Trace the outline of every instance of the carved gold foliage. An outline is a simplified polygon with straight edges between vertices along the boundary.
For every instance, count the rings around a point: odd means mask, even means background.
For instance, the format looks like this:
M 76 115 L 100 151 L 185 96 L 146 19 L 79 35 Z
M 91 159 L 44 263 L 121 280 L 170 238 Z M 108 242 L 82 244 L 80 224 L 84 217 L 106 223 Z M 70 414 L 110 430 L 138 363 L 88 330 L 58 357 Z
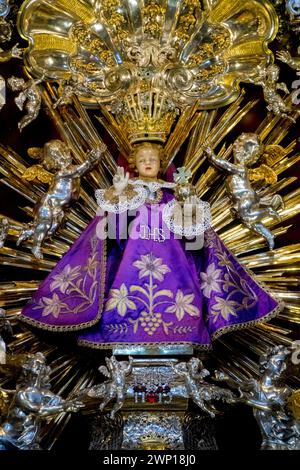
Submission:
M 121 4 L 120 0 L 106 0 L 102 2 L 102 10 L 106 25 L 108 25 L 113 35 L 120 41 L 124 39 L 128 38 L 128 31 L 123 27 L 126 23 L 126 19 L 124 15 L 121 11 L 122 4 Z
M 217 75 L 222 73 L 224 70 L 224 65 L 212 65 L 207 68 L 200 69 L 196 76 L 198 80 L 207 80 Z
M 228 104 L 237 98 L 239 81 L 249 81 L 255 74 L 256 67 L 264 68 L 270 61 L 271 52 L 266 45 L 274 36 L 277 18 L 269 3 L 258 0 L 236 0 L 232 2 L 225 0 L 215 0 L 207 3 L 196 0 L 146 0 L 142 2 L 131 2 L 127 0 L 103 0 L 87 3 L 82 0 L 73 0 L 69 3 L 65 0 L 26 0 L 19 26 L 23 36 L 30 42 L 27 65 L 30 73 L 36 76 L 43 74 L 46 78 L 64 80 L 63 86 L 68 86 L 68 79 L 81 84 L 76 89 L 76 93 L 81 100 L 95 106 L 100 104 L 110 116 L 104 118 L 114 127 L 113 131 L 124 148 L 129 149 L 131 144 L 143 139 L 165 142 L 177 116 L 189 107 L 198 105 L 202 109 L 212 109 Z M 58 22 L 56 29 L 48 19 L 56 15 Z M 144 105 L 144 94 L 151 105 Z
M 165 14 L 166 10 L 165 8 L 158 4 L 153 0 L 149 4 L 142 9 L 142 13 L 144 18 L 144 33 L 154 37 L 158 36 L 161 32 L 163 24 Z
M 69 34 L 71 39 L 75 42 L 78 51 L 79 46 L 85 49 L 94 55 L 98 56 L 104 63 L 108 63 L 108 64 L 113 66 L 114 62 L 112 51 L 108 50 L 106 44 L 100 38 L 92 37 L 91 31 L 87 25 L 81 22 L 78 22 L 70 29 Z M 79 68 L 81 71 L 92 72 L 95 70 L 95 65 L 91 64 L 84 64 L 82 59 L 73 58 L 70 60 L 73 60 L 72 65 Z

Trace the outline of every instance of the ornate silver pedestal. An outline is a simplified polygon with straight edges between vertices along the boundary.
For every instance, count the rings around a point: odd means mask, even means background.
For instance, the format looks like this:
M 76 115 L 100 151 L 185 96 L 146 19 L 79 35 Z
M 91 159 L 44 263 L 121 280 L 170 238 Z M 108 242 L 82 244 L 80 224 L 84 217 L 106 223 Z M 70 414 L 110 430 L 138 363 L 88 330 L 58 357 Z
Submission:
M 161 345 L 157 344 L 152 346 L 122 346 L 122 345 L 115 347 L 112 351 L 113 355 L 117 356 L 121 355 L 142 356 L 167 356 L 188 355 L 193 356 L 193 347 L 189 345 Z
M 105 409 L 105 414 L 98 414 L 86 416 L 91 437 L 90 449 L 108 450 L 121 449 L 132 450 L 136 449 L 143 450 L 217 449 L 213 419 L 201 412 L 187 413 L 189 397 L 184 378 L 176 372 L 178 365 L 188 362 L 193 352 L 193 348 L 182 346 L 176 346 L 151 348 L 147 347 L 134 347 L 120 346 L 113 350 L 114 356 L 124 356 L 128 354 L 135 356 L 131 360 L 132 367 L 131 372 L 126 378 L 126 396 L 122 409 L 122 413 L 118 413 L 114 419 L 110 419 L 110 413 L 115 403 L 110 403 Z

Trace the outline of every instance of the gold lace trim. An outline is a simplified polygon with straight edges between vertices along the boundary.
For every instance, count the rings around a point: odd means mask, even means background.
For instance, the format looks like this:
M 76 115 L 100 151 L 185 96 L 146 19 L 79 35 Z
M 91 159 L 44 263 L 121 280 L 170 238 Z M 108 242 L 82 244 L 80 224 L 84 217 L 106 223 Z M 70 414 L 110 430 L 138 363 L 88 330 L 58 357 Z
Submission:
M 284 303 L 280 302 L 273 310 L 263 317 L 253 320 L 246 322 L 239 323 L 226 326 L 219 328 L 216 332 L 211 335 L 211 339 L 214 340 L 218 339 L 221 336 L 226 333 L 233 331 L 251 328 L 257 324 L 263 323 L 267 323 L 269 321 L 273 318 L 277 316 L 280 311 L 284 308 Z
M 115 194 L 115 190 L 113 185 L 105 191 L 103 196 L 106 201 L 112 204 L 119 204 L 120 198 L 120 196 Z M 122 193 L 121 196 L 122 197 L 127 199 L 130 200 L 139 195 L 132 185 L 128 185 Z
M 112 342 L 98 343 L 91 341 L 80 339 L 78 341 L 78 345 L 87 347 L 95 349 L 111 349 L 117 346 L 146 346 L 150 347 L 161 346 L 177 346 L 181 345 L 190 346 L 194 347 L 195 349 L 204 350 L 208 350 L 212 349 L 212 344 L 202 344 L 185 341 L 179 342 L 133 342 Z

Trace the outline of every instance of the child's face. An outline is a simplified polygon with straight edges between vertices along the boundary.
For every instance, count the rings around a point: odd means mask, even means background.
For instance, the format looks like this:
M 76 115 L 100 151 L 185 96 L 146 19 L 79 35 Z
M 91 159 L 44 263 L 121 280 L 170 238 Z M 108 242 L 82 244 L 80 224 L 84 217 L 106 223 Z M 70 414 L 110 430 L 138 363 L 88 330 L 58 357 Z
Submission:
M 257 161 L 261 154 L 261 146 L 259 142 L 255 140 L 251 140 L 244 142 L 242 149 L 238 152 L 237 157 L 238 161 L 247 165 L 249 165 L 253 164 Z
M 141 147 L 138 151 L 136 155 L 136 167 L 140 177 L 156 179 L 160 169 L 160 161 L 159 150 L 154 147 L 144 146 L 146 147 Z
M 72 158 L 69 150 L 67 146 L 62 142 L 56 141 L 52 141 L 47 145 L 46 154 L 45 158 L 43 163 L 46 169 L 50 170 L 59 170 L 63 168 L 68 167 L 72 162 Z

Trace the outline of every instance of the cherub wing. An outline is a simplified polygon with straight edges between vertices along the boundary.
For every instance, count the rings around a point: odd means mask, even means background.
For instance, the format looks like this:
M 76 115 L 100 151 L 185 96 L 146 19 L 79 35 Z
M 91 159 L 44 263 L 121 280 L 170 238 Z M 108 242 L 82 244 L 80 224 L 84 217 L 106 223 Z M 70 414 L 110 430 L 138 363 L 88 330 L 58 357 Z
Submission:
M 282 146 L 278 145 L 267 145 L 264 150 L 263 157 L 262 155 L 263 162 L 267 164 L 269 166 L 273 166 L 280 161 L 285 157 L 287 153 L 285 149 Z
M 111 376 L 107 368 L 107 367 L 102 365 L 102 367 L 101 365 L 98 369 L 100 373 L 102 373 L 105 377 L 110 378 Z
M 255 182 L 260 181 L 264 181 L 268 184 L 274 184 L 276 183 L 278 178 L 276 173 L 275 172 L 272 168 L 265 164 L 262 164 L 262 165 L 256 168 L 248 170 L 248 173 L 250 181 L 254 181 Z
M 22 179 L 24 179 L 27 181 L 35 181 L 50 184 L 53 180 L 53 174 L 44 169 L 45 168 L 41 165 L 37 164 L 30 167 L 26 169 L 22 176 Z

